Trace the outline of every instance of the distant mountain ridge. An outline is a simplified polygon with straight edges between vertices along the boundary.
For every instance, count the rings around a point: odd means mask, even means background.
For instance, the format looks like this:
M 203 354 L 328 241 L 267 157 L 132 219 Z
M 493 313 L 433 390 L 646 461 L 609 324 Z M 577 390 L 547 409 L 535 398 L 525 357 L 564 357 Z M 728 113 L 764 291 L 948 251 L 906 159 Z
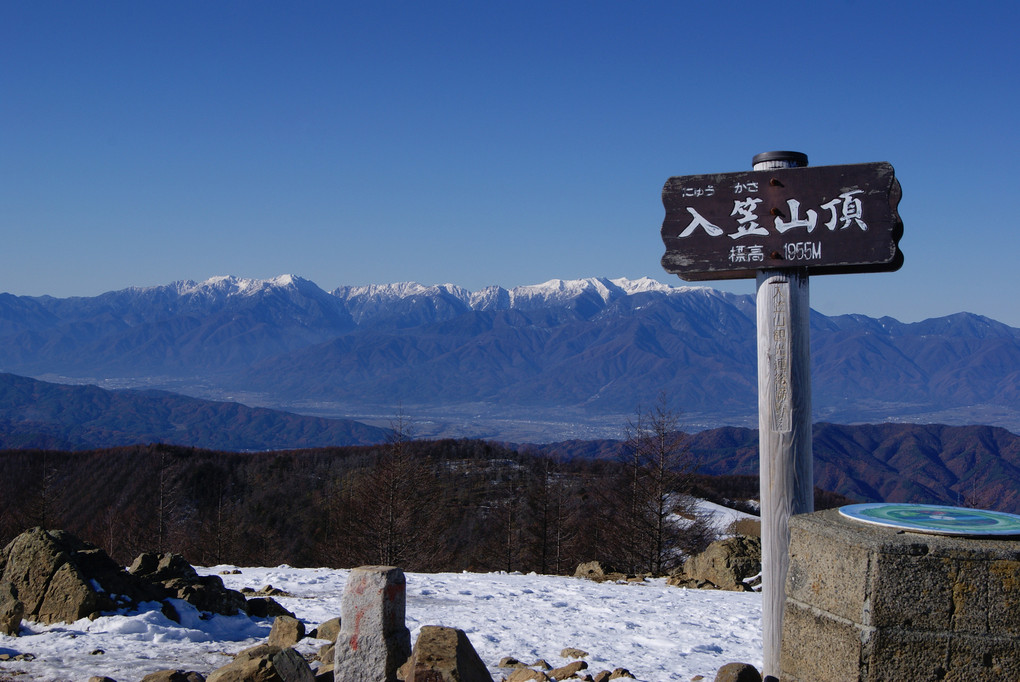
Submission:
M 279 449 L 356 445 L 384 442 L 392 431 L 347 420 L 336 420 L 296 415 L 262 408 L 251 408 L 238 403 L 201 400 L 162 391 L 148 390 L 107 391 L 94 386 L 70 386 L 38 381 L 9 374 L 0 374 L 0 449 L 37 449 L 82 450 L 138 444 L 163 443 L 236 451 L 259 451 Z
M 663 389 L 698 427 L 754 424 L 757 400 L 754 298 L 698 287 L 671 287 L 647 278 L 560 280 L 509 289 L 489 287 L 475 293 L 451 284 L 425 286 L 414 283 L 339 287 L 329 293 L 301 277 L 286 275 L 267 280 L 222 277 L 73 298 L 0 296 L 0 371 L 61 381 L 91 381 L 104 386 L 156 387 L 202 397 L 245 396 L 250 403 L 329 415 L 396 412 L 467 415 L 479 430 L 464 435 L 514 438 L 497 432 L 507 420 L 534 422 L 556 416 L 555 440 L 571 425 L 616 426 Z M 828 316 L 811 312 L 814 419 L 845 423 L 895 421 L 993 424 L 1020 431 L 1020 330 L 968 312 L 911 324 L 859 315 Z

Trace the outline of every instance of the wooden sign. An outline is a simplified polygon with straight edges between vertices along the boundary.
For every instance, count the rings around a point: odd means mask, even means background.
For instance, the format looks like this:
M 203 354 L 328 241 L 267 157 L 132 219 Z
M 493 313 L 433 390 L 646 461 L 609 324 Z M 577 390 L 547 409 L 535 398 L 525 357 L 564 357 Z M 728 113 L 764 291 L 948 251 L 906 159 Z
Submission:
M 664 184 L 662 199 L 666 215 L 660 232 L 666 249 L 661 266 L 688 281 L 754 278 L 759 270 L 784 268 L 806 269 L 808 274 L 832 274 L 895 271 L 904 263 L 898 244 L 903 228 L 897 209 L 902 191 L 889 162 L 850 165 L 807 167 L 706 175 L 672 177 Z

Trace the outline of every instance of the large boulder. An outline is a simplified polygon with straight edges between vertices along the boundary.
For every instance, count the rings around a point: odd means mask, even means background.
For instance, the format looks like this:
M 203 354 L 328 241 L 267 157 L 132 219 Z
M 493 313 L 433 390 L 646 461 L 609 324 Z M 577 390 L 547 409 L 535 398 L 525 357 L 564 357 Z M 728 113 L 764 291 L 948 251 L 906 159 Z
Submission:
M 175 598 L 187 601 L 201 611 L 230 615 L 245 611 L 247 602 L 239 592 L 226 589 L 218 576 L 199 576 L 182 556 L 171 554 L 142 554 L 126 572 L 102 550 L 67 532 L 36 527 L 21 533 L 0 552 L 0 627 L 10 630 L 20 625 L 20 618 L 47 624 L 75 621 L 82 618 L 134 607 L 141 602 Z M 173 617 L 176 613 L 168 602 L 164 602 L 164 612 Z
M 735 536 L 727 539 L 712 542 L 705 551 L 687 560 L 684 564 L 682 573 L 670 577 L 668 584 L 679 586 L 714 587 L 725 590 L 748 591 L 752 588 L 744 581 L 761 573 L 761 538 L 742 536 Z
M 315 677 L 309 665 L 294 649 L 263 644 L 244 650 L 237 654 L 232 662 L 214 671 L 206 678 L 206 682 L 315 682 Z
M 101 550 L 67 532 L 36 527 L 22 533 L 0 551 L 0 583 L 10 583 L 3 595 L 13 595 L 22 605 L 24 618 L 42 623 L 73 622 L 82 618 L 133 606 L 139 602 L 160 599 L 160 592 L 150 584 L 127 573 Z
M 492 682 L 492 677 L 465 634 L 462 630 L 439 626 L 423 626 L 413 649 L 411 657 L 397 676 L 407 682 Z

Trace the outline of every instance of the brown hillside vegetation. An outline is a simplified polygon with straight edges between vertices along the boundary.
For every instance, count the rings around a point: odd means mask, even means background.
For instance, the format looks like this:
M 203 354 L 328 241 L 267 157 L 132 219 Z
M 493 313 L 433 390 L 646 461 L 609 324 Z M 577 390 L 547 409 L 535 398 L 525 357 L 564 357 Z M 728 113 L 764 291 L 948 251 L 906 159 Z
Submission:
M 905 502 L 978 507 L 1020 514 L 1020 435 L 998 427 L 892 423 L 848 425 L 817 423 L 813 426 L 814 484 L 824 490 L 834 491 L 861 502 Z M 755 475 L 758 469 L 758 432 L 754 429 L 725 427 L 691 434 L 688 444 L 701 463 L 700 473 L 708 475 Z M 622 441 L 569 441 L 542 446 L 544 452 L 557 451 L 567 456 L 617 458 Z
M 65 529 L 100 547 L 124 565 L 142 551 L 176 551 L 195 564 L 281 565 L 347 567 L 366 564 L 392 564 L 416 571 L 497 570 L 568 574 L 584 560 L 645 571 L 668 571 L 687 553 L 702 549 L 712 538 L 702 523 L 666 537 L 643 510 L 652 506 L 639 483 L 649 472 L 620 462 L 535 456 L 479 440 L 395 441 L 386 445 L 259 453 L 231 453 L 163 445 L 134 446 L 82 452 L 0 451 L 0 546 L 33 525 Z M 684 484 L 719 500 L 758 486 L 742 478 L 727 481 L 697 477 Z M 665 553 L 653 554 L 651 542 L 665 547 Z

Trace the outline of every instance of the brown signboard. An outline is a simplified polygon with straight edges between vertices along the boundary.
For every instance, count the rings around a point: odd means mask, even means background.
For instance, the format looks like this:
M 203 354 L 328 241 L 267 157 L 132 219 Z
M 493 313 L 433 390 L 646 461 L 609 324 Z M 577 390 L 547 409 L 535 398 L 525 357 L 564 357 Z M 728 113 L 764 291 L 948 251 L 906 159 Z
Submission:
M 805 268 L 809 274 L 831 274 L 894 271 L 902 265 L 903 257 L 897 246 L 903 229 L 897 210 L 902 191 L 889 162 L 850 165 L 808 167 L 669 178 L 663 189 L 662 199 L 666 212 L 661 234 L 666 250 L 661 263 L 666 270 L 690 281 L 721 279 L 754 278 L 760 269 Z

